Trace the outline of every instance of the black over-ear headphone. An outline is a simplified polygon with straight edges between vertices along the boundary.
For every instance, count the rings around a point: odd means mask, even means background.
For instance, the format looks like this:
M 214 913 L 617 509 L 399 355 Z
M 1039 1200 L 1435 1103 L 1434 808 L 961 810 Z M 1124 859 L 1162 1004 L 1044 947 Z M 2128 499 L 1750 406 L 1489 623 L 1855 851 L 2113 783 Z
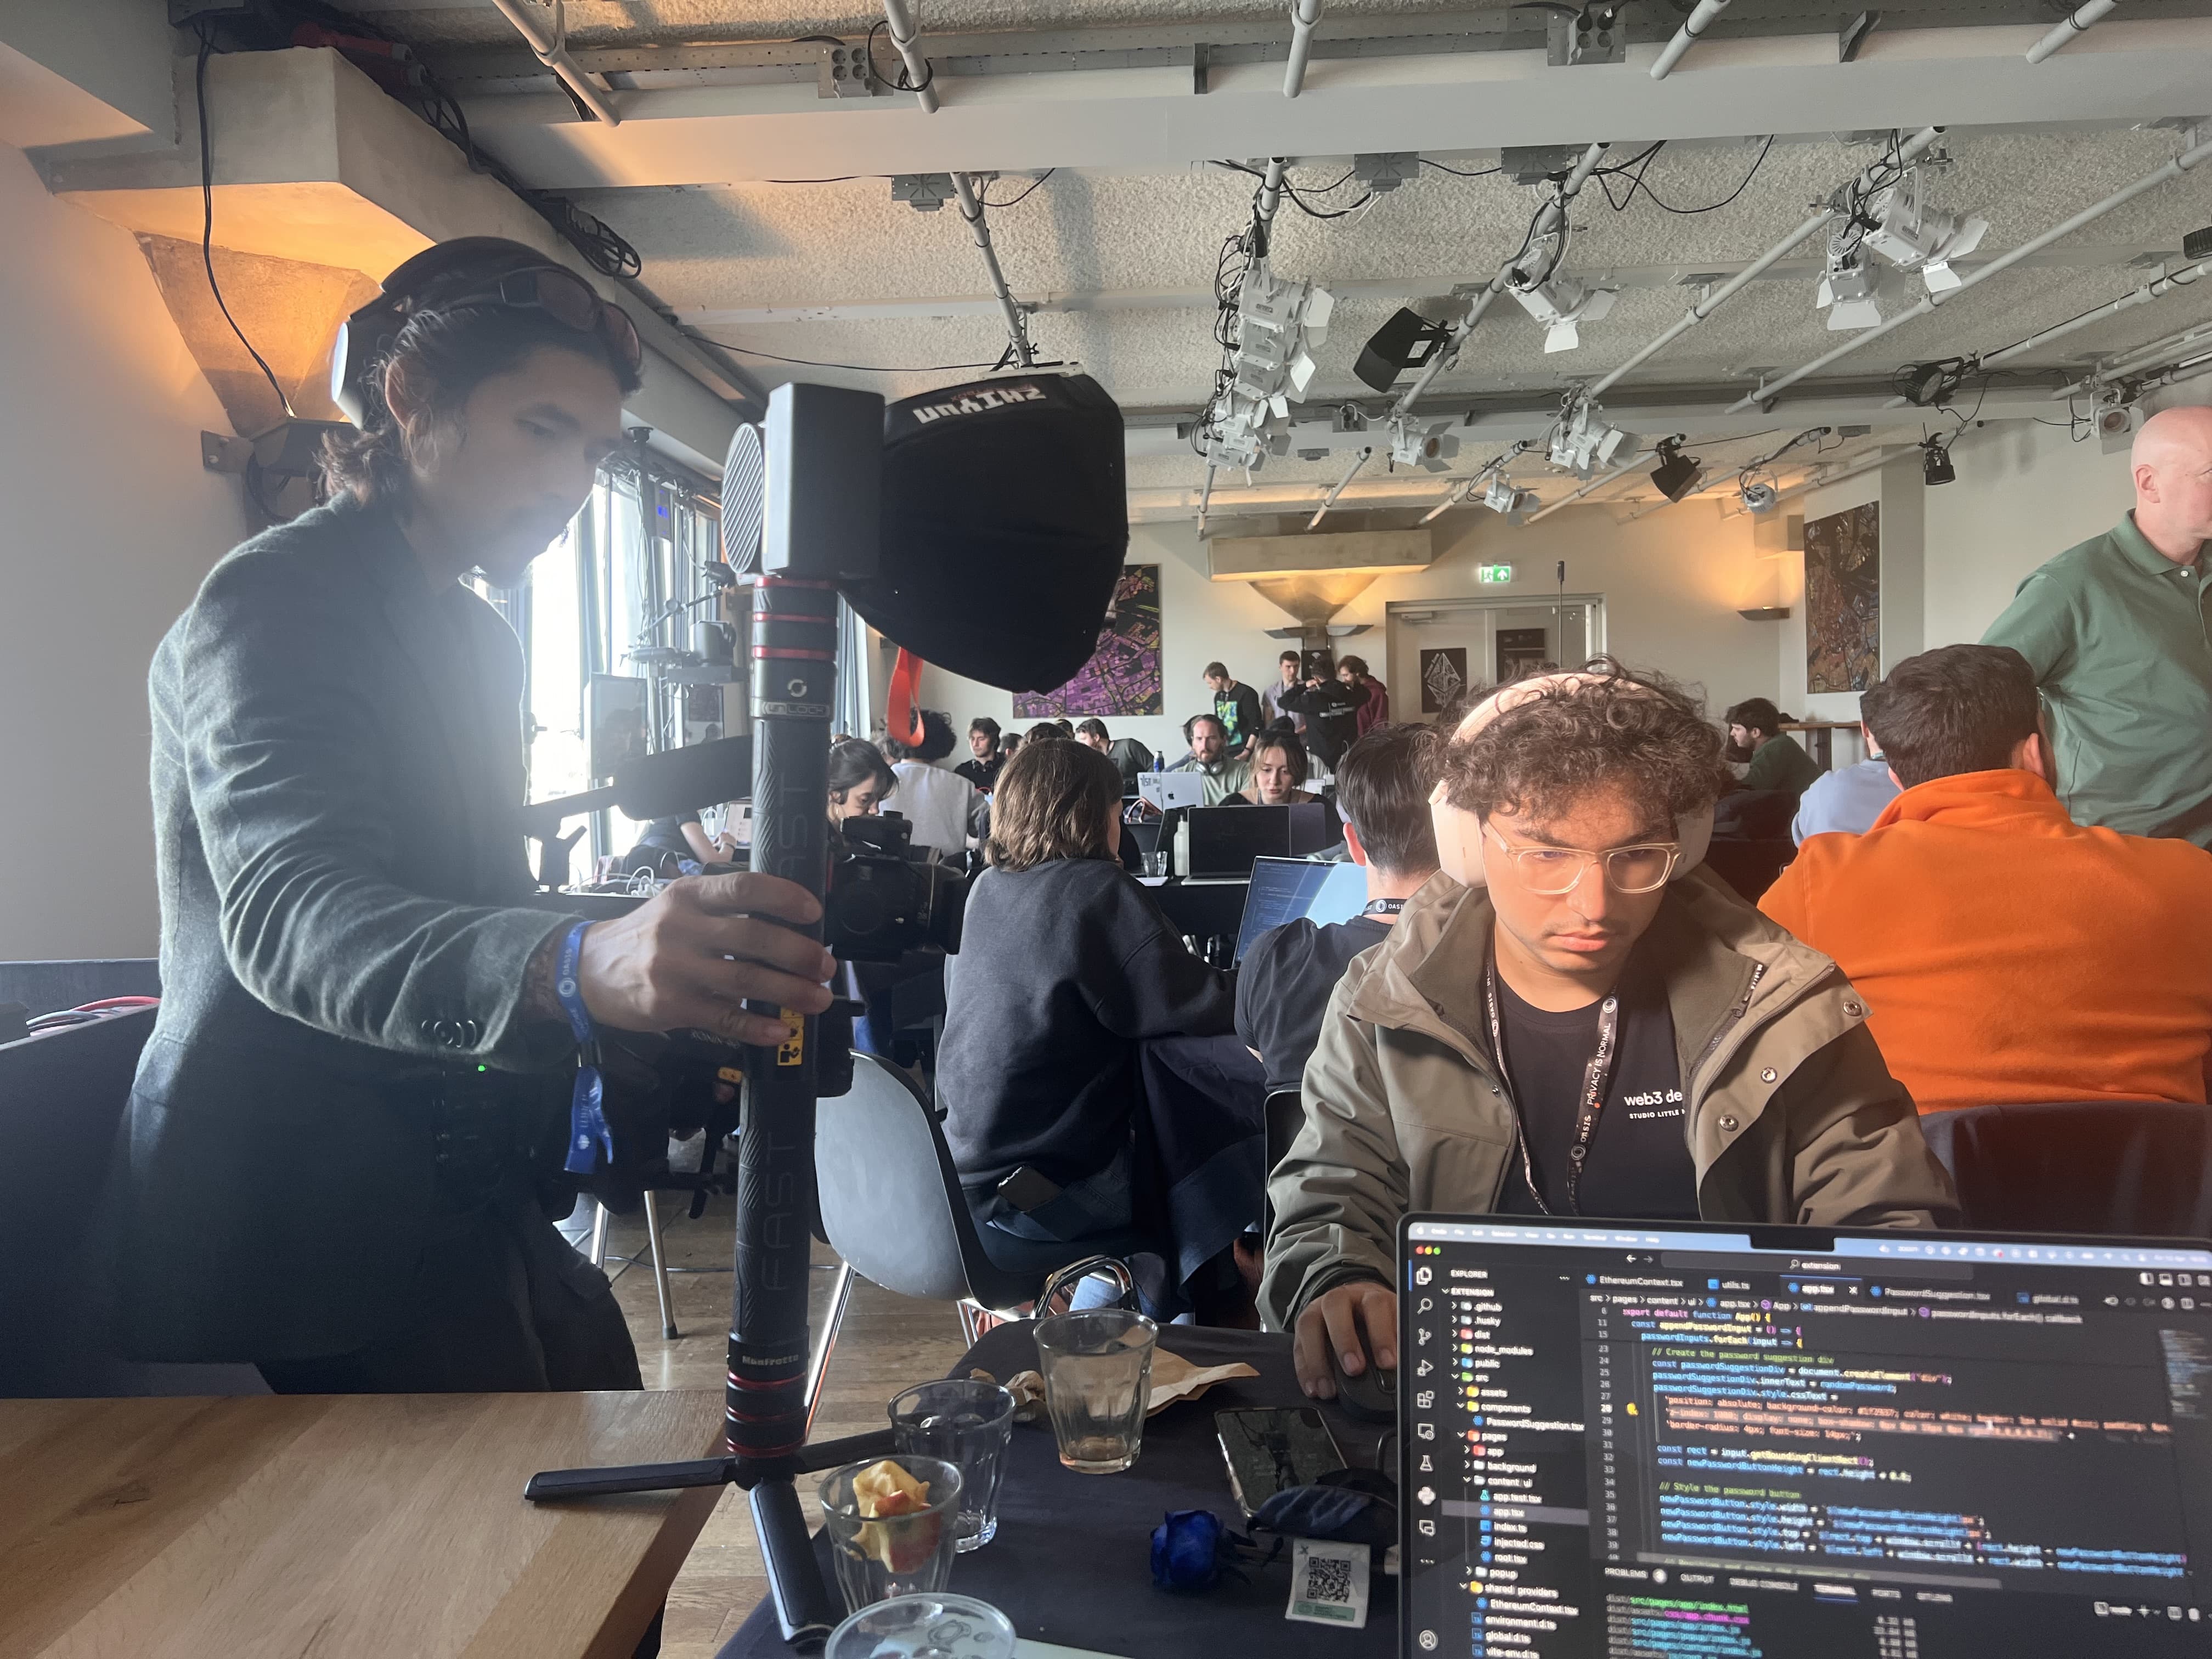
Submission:
M 332 400 L 356 428 L 365 423 L 364 394 L 371 369 L 392 348 L 406 322 L 434 290 L 443 286 L 456 294 L 516 270 L 562 267 L 544 253 L 516 240 L 495 237 L 465 237 L 441 242 L 404 261 L 384 279 L 379 295 L 350 315 L 339 327 L 331 356 L 331 390 Z

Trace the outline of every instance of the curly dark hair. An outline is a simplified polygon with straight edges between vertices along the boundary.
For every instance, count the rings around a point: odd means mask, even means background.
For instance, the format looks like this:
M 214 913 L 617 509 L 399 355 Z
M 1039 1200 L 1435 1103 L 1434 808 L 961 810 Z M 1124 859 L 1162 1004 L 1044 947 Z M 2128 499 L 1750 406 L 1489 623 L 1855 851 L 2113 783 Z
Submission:
M 1458 809 L 1486 816 L 1501 809 L 1543 819 L 1565 809 L 1594 788 L 1623 784 L 1674 817 L 1712 805 L 1729 780 L 1721 762 L 1722 736 L 1704 717 L 1701 700 L 1691 691 L 1655 673 L 1632 673 L 1611 658 L 1593 659 L 1579 672 L 1596 678 L 1583 684 L 1546 689 L 1500 714 L 1468 738 L 1455 738 L 1443 749 L 1437 765 L 1449 802 Z

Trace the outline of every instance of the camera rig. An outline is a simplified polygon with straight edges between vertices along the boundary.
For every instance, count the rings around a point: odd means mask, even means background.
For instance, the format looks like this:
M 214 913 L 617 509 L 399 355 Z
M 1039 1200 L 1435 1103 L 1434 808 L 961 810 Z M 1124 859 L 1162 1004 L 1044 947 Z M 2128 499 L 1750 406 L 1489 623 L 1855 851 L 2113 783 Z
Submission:
M 724 477 L 723 557 L 753 589 L 750 655 L 752 869 L 793 880 L 825 901 L 825 921 L 806 930 L 848 960 L 890 961 L 916 936 L 957 946 L 962 884 L 955 874 L 912 859 L 902 820 L 852 825 L 833 850 L 825 809 L 841 595 L 896 643 L 955 673 L 1015 690 L 1060 686 L 1090 655 L 1127 544 L 1121 412 L 1087 378 L 1024 374 L 912 398 L 887 410 L 878 395 L 793 382 L 772 393 L 764 428 L 739 428 Z M 755 1005 L 786 1027 L 780 1044 L 745 1048 L 724 1456 L 652 1466 L 540 1472 L 525 1487 L 532 1501 L 734 1483 L 747 1489 L 784 1638 L 795 1646 L 818 1645 L 842 1616 L 811 1547 L 797 1492 L 797 1476 L 890 1451 L 889 1432 L 809 1445 L 806 1385 L 811 1354 L 807 1295 L 816 1212 L 814 1145 L 825 1021 Z

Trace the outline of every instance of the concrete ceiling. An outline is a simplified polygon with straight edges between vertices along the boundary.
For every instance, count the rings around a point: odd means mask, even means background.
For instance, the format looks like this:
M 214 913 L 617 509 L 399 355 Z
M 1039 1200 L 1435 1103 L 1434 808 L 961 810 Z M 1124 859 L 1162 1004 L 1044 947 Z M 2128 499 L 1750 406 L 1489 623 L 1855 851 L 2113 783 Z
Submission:
M 887 173 L 778 184 L 668 148 L 708 105 L 756 88 L 636 93 L 620 129 L 592 128 L 565 108 L 546 114 L 551 82 L 502 67 L 499 91 L 473 81 L 463 89 L 481 139 L 533 181 L 562 189 L 629 240 L 644 258 L 645 280 L 684 323 L 737 353 L 766 385 L 792 377 L 865 386 L 898 397 L 979 376 L 1006 343 L 988 284 L 958 213 L 895 204 Z M 1855 444 L 1917 441 L 1920 410 L 1880 410 L 1899 364 L 1994 349 L 2121 296 L 2177 265 L 2184 234 L 2212 224 L 2212 164 L 2148 191 L 1792 391 L 1770 411 L 1719 412 L 1759 381 L 1822 355 L 1846 337 L 1829 331 L 1814 302 L 1816 241 L 1636 371 L 1606 404 L 1647 435 L 1681 429 L 1731 466 L 1821 419 L 1870 428 Z M 1243 227 L 1255 182 L 1202 155 L 1164 166 L 1135 156 L 1043 173 L 1042 143 L 987 190 L 993 239 L 1015 295 L 1041 306 L 1030 322 L 1040 354 L 1097 376 L 1141 428 L 1131 443 L 1133 489 L 1157 493 L 1194 489 L 1204 469 L 1171 425 L 1207 395 L 1218 356 L 1209 293 L 1224 240 Z M 1480 408 L 1455 471 L 1459 477 L 1517 437 L 1542 428 L 1544 410 L 1678 319 L 1699 295 L 1684 277 L 1728 273 L 1760 255 L 1878 153 L 1847 132 L 1781 133 L 1759 162 L 1764 132 L 1674 137 L 1617 210 L 1594 184 L 1573 212 L 1567 270 L 1622 286 L 1611 316 L 1583 328 L 1580 349 L 1547 355 L 1541 329 L 1508 299 L 1491 311 L 1456 368 L 1437 381 L 1438 416 Z M 1278 274 L 1309 277 L 1340 293 L 1305 415 L 1317 422 L 1343 401 L 1381 410 L 1351 366 L 1365 338 L 1399 306 L 1484 280 L 1516 251 L 1539 198 L 1482 170 L 1497 162 L 1495 148 L 1426 149 L 1420 176 L 1343 218 L 1281 209 L 1272 263 Z M 1929 193 L 1938 204 L 1986 217 L 1986 261 L 2170 161 L 2190 141 L 2175 125 L 2088 89 L 2065 125 L 1953 126 Z M 580 52 L 828 34 L 857 42 L 881 14 L 865 6 L 802 10 L 787 0 L 568 0 L 568 39 Z M 925 48 L 958 32 L 1000 35 L 999 52 L 1013 53 L 1024 31 L 1203 23 L 1285 33 L 1280 5 L 1244 0 L 942 0 L 918 8 Z M 2204 320 L 2212 283 L 2126 311 L 2008 364 L 1996 381 L 1968 386 L 1959 413 L 2065 420 L 2045 393 L 2100 357 Z M 433 67 L 476 76 L 492 48 L 512 58 L 514 30 L 487 0 L 361 0 L 351 8 L 424 47 Z M 1559 101 L 1637 83 L 1709 106 L 1717 84 L 1700 84 L 1695 54 L 1664 84 L 1617 69 L 1550 69 L 1539 51 L 1491 53 Z M 1291 174 L 1315 209 L 1347 208 L 1362 199 L 1351 155 L 1299 150 Z M 1272 461 L 1254 483 L 1311 488 L 1340 476 L 1357 436 L 1314 440 L 1326 456 Z M 663 148 L 564 177 L 533 177 L 550 131 L 572 157 L 587 142 Z M 911 112 L 911 99 L 871 100 L 852 123 L 950 119 L 963 96 L 988 100 L 992 77 L 950 82 L 936 118 Z M 1328 20 L 1355 34 L 1363 17 L 1462 19 L 1485 8 L 1332 0 Z M 2004 36 L 2016 61 L 2020 28 L 1921 30 L 1911 50 L 1935 52 L 1936 37 Z M 1298 119 L 1326 123 L 1332 94 L 1320 80 L 1294 106 Z M 2184 42 L 2212 63 L 2212 21 L 2136 24 L 2197 32 Z M 2038 69 L 2073 76 L 2103 29 Z M 1909 307 L 1923 292 L 1917 278 L 1893 276 L 1889 310 Z M 1649 138 L 1622 134 L 1611 158 L 1625 161 Z M 1592 95 L 1588 136 L 1614 137 Z M 2110 37 L 2131 63 L 2150 37 Z M 1850 75 L 1826 34 L 1825 73 Z

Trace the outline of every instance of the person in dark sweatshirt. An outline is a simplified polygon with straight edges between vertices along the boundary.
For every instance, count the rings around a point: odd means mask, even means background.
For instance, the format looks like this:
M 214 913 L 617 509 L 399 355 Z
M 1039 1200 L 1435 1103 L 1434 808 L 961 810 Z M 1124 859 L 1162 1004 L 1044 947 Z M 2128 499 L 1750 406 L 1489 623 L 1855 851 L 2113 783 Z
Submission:
M 946 1138 L 987 1254 L 1008 1270 L 1047 1272 L 1114 1240 L 1126 1248 L 1131 1221 L 1132 1114 L 1139 1108 L 1139 1041 L 1170 1035 L 1220 1036 L 1234 1030 L 1234 975 L 1210 968 L 1185 949 L 1175 927 L 1119 863 L 1121 775 L 1110 759 L 1081 743 L 1026 743 L 999 776 L 986 854 L 990 867 L 976 879 L 966 906 L 961 951 L 947 961 L 945 1020 L 937 1071 Z

